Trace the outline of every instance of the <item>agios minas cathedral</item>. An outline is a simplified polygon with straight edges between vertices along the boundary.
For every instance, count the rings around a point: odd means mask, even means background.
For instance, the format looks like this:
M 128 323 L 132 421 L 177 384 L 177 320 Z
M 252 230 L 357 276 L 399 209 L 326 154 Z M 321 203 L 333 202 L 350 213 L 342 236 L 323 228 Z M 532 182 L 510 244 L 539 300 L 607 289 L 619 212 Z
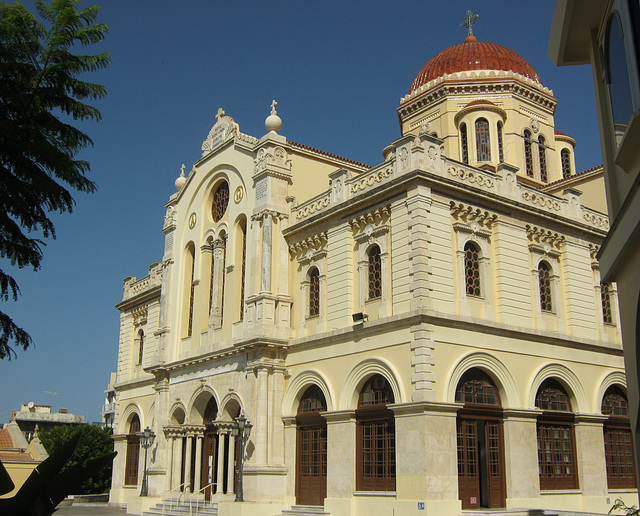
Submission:
M 164 216 L 164 254 L 144 278 L 125 278 L 120 317 L 114 466 L 110 501 L 138 513 L 164 499 L 207 500 L 219 514 L 276 516 L 284 510 L 347 515 L 455 515 L 464 510 L 503 508 L 606 513 L 616 498 L 637 504 L 615 284 L 601 284 L 596 254 L 608 230 L 601 167 L 576 173 L 573 138 L 554 128 L 555 97 L 524 58 L 505 47 L 468 36 L 464 42 L 441 51 L 419 71 L 399 105 L 400 137 L 383 150 L 384 161 L 372 167 L 286 139 L 274 102 L 262 138 L 245 135 L 233 118 L 220 109 L 197 162 L 177 179 Z M 157 436 L 147 451 L 148 497 L 139 496 L 145 469 L 139 433 L 147 426 Z M 241 414 L 253 425 L 245 446 L 233 435 L 233 424 Z M 236 502 L 241 458 L 244 502 Z

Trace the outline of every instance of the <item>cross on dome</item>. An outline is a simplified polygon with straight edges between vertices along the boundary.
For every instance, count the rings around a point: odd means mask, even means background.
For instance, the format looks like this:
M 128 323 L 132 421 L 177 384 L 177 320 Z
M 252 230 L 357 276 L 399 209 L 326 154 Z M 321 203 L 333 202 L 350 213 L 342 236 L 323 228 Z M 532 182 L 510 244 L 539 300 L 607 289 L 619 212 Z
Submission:
M 462 27 L 466 26 L 468 30 L 468 35 L 471 36 L 473 35 L 472 31 L 472 27 L 473 25 L 479 17 L 479 15 L 477 14 L 473 14 L 471 10 L 467 10 L 466 16 L 465 20 L 459 25 Z

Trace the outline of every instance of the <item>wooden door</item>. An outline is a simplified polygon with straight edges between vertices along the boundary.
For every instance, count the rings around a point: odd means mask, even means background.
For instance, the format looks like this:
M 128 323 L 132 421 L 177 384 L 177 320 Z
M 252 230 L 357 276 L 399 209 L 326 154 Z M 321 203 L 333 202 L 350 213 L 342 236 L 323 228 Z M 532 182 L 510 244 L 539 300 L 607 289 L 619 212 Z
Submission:
M 470 418 L 460 418 L 458 422 L 457 441 L 459 495 L 463 509 L 496 508 L 504 508 L 506 504 L 506 498 L 504 458 L 503 429 L 501 420 L 489 420 Z
M 326 424 L 319 422 L 315 424 L 299 425 L 297 431 L 297 450 L 296 481 L 297 501 L 298 505 L 323 505 L 326 496 L 327 472 L 326 458 L 327 454 L 327 435 Z
M 140 452 L 140 438 L 136 435 L 129 435 L 127 438 L 127 449 L 126 462 L 125 481 L 125 485 L 137 485 L 138 481 L 139 458 Z
M 210 500 L 211 494 L 217 492 L 216 488 L 216 484 L 210 485 L 216 481 L 217 463 L 218 435 L 214 428 L 211 429 L 207 428 L 204 435 L 201 477 L 201 486 L 206 487 L 204 491 L 205 500 Z

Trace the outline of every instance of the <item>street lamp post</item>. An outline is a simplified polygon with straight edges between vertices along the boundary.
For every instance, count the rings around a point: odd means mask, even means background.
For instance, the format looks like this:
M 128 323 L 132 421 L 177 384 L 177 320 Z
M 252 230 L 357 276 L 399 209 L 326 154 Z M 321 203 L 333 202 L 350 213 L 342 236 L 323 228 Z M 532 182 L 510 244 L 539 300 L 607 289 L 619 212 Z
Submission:
M 144 466 L 144 470 L 142 486 L 140 496 L 148 496 L 148 484 L 147 461 L 147 452 L 148 448 L 152 446 L 155 436 L 154 432 L 147 426 L 144 431 L 140 433 L 140 444 L 144 449 L 145 453 Z
M 237 485 L 235 502 L 243 502 L 243 471 L 244 453 L 245 445 L 249 438 L 251 432 L 252 424 L 248 421 L 244 415 L 240 415 L 236 419 L 232 426 L 232 434 L 235 438 L 236 442 L 236 446 L 240 446 L 239 461 L 237 468 Z

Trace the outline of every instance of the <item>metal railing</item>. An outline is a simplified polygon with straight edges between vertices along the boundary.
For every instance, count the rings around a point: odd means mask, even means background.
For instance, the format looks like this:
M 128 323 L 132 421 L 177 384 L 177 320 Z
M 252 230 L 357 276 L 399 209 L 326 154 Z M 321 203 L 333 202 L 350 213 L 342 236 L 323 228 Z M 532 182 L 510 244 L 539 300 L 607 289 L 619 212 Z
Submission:
M 166 501 L 170 501 L 170 509 L 173 510 L 173 503 L 174 499 L 168 497 L 172 492 L 180 490 L 180 495 L 177 500 L 177 505 L 179 505 L 181 501 L 184 494 L 183 488 L 188 484 L 185 481 L 184 483 L 171 490 L 167 492 L 163 495 L 162 516 L 165 516 L 165 512 L 167 505 Z
M 200 512 L 200 500 L 195 500 L 192 498 L 189 499 L 190 515 L 193 516 L 192 502 L 196 501 L 196 510 L 195 515 L 198 516 Z M 216 483 L 212 482 L 193 494 L 198 494 L 203 493 L 206 489 L 216 485 Z

